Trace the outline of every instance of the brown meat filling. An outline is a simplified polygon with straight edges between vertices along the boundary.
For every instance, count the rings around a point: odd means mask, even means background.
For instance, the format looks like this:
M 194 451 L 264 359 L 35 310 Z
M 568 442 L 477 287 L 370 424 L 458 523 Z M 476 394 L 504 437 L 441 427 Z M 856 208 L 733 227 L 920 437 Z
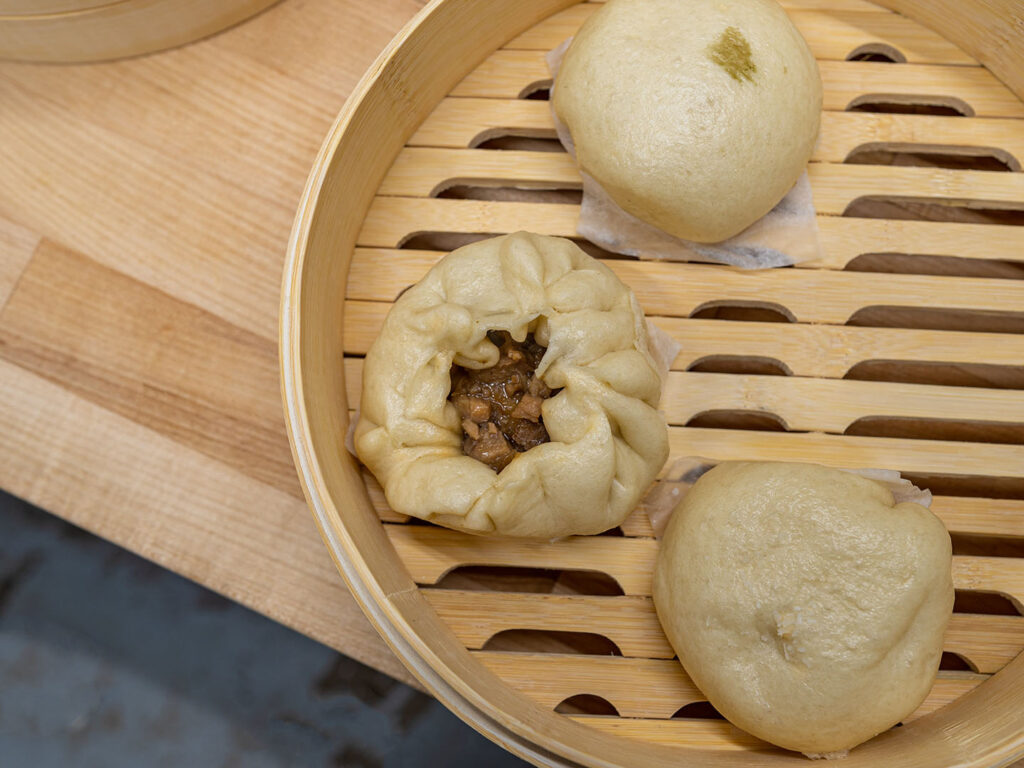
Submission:
M 534 373 L 546 349 L 528 335 L 524 342 L 515 342 L 506 331 L 492 331 L 488 336 L 500 349 L 500 358 L 494 367 L 476 370 L 454 365 L 451 374 L 452 385 L 450 399 L 462 418 L 464 453 L 500 472 L 517 454 L 550 440 L 541 416 L 541 406 L 544 400 L 554 394 Z

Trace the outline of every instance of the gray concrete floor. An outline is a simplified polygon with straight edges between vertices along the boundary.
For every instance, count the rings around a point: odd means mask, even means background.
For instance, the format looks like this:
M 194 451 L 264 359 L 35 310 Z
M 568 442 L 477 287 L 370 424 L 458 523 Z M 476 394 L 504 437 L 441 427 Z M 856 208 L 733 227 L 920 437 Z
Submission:
M 0 491 L 0 766 L 109 768 L 158 766 L 275 768 L 293 766 L 372 768 L 435 766 L 521 767 L 526 765 L 477 734 L 431 698 Z

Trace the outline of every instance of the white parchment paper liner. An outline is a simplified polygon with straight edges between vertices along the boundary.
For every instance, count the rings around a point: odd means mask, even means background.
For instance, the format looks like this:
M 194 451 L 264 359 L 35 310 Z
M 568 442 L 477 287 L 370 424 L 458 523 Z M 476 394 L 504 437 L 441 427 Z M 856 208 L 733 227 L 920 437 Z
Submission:
M 654 260 L 719 262 L 747 269 L 778 267 L 821 258 L 816 217 L 808 175 L 805 171 L 791 190 L 768 214 L 734 237 L 719 243 L 696 243 L 673 236 L 639 219 L 622 209 L 593 177 L 581 170 L 583 197 L 577 233 L 608 251 Z M 547 54 L 548 68 L 555 79 L 565 53 L 572 41 L 571 37 Z M 575 158 L 574 142 L 566 127 L 551 109 L 559 139 L 569 154 Z

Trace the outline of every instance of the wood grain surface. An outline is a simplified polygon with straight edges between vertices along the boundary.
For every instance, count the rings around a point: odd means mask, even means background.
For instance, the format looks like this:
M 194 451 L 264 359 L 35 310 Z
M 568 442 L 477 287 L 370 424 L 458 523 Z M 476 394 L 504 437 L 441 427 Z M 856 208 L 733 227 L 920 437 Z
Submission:
M 0 486 L 68 520 L 405 681 L 412 678 L 380 640 L 346 590 L 312 524 L 292 464 L 280 404 L 276 343 L 280 274 L 292 218 L 319 144 L 353 86 L 394 33 L 422 7 L 418 0 L 285 0 L 249 22 L 202 42 L 163 53 L 114 63 L 71 66 L 0 64 L 0 435 Z

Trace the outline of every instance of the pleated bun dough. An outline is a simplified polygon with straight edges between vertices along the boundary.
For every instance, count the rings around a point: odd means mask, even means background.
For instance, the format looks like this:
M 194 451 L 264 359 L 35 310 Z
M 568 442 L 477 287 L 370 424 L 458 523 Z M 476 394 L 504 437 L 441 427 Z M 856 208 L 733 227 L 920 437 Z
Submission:
M 737 234 L 771 210 L 793 186 L 806 167 L 818 132 L 823 92 L 817 65 L 802 37 L 775 0 L 611 0 L 584 23 L 567 51 L 554 83 L 553 108 L 572 136 L 580 169 L 594 178 L 623 210 L 672 235 L 696 242 L 719 242 Z
M 861 476 L 813 464 L 727 462 L 712 469 L 693 486 L 676 509 L 662 539 L 655 569 L 653 596 L 660 621 L 684 668 L 720 713 L 743 730 L 785 748 L 818 755 L 844 751 L 893 726 L 916 709 L 931 689 L 941 657 L 944 633 L 953 605 L 950 538 L 941 521 L 925 507 L 909 502 L 894 505 L 892 493 L 880 483 Z
M 600 533 L 623 522 L 660 470 L 668 455 L 667 425 L 657 409 L 662 381 L 649 349 L 644 316 L 633 294 L 608 268 L 567 240 L 521 232 L 468 245 L 447 255 L 395 302 L 365 360 L 360 416 L 355 433 L 356 452 L 383 486 L 389 505 L 397 511 L 470 533 L 544 538 Z M 461 420 L 449 398 L 452 363 L 468 368 L 488 368 L 498 360 L 498 350 L 486 334 L 494 329 L 507 331 L 519 342 L 530 332 L 547 349 L 535 372 L 549 388 L 562 390 L 542 403 L 542 418 L 551 440 L 517 455 L 500 473 L 463 453 Z

